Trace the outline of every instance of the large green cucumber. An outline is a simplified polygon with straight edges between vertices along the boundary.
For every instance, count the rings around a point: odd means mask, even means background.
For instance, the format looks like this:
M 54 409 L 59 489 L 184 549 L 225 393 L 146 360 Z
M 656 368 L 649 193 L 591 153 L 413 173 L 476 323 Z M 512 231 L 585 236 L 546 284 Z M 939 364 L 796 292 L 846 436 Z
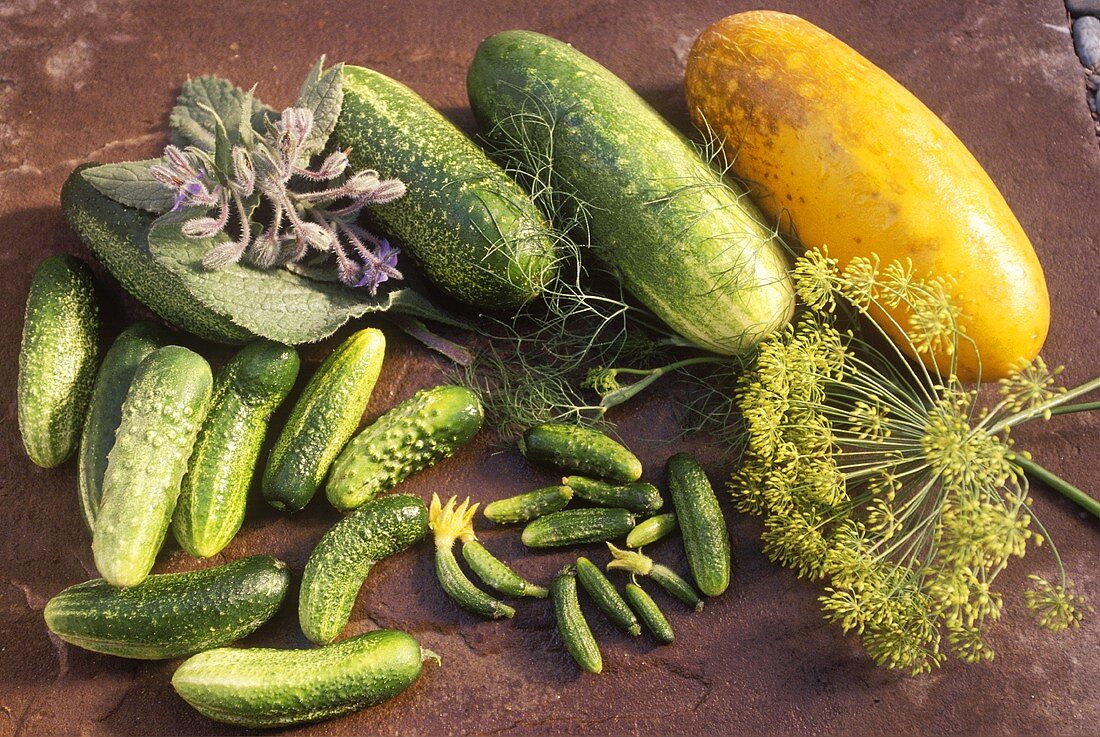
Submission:
M 368 502 L 335 524 L 320 540 L 311 554 L 305 567 L 299 598 L 299 620 L 304 634 L 313 642 L 324 644 L 333 641 L 346 626 L 359 590 L 372 567 L 379 561 L 412 545 L 422 538 L 428 530 L 428 513 L 422 499 L 409 494 L 394 494 Z
M 585 205 L 589 232 L 597 256 L 616 271 L 627 289 L 673 329 L 702 348 L 725 354 L 741 352 L 787 321 L 793 312 L 793 294 L 784 254 L 764 218 L 743 192 L 726 182 L 680 132 L 676 131 L 618 77 L 569 45 L 535 32 L 507 31 L 487 38 L 478 48 L 467 77 L 469 102 L 486 136 L 507 162 L 535 181 L 546 182 L 546 172 L 532 171 L 532 165 L 548 165 L 552 184 L 562 194 Z
M 17 388 L 17 407 L 18 423 L 25 450 L 33 463 L 46 468 L 54 467 L 65 461 L 77 447 L 100 355 L 99 338 L 99 317 L 93 277 L 83 262 L 71 256 L 59 256 L 46 259 L 37 268 L 33 276 L 26 307 L 19 357 Z
M 727 526 L 716 495 L 703 468 L 694 457 L 687 453 L 678 453 L 669 458 L 666 465 L 669 492 L 677 516 L 687 558 L 694 578 L 700 590 L 708 596 L 719 596 L 729 587 L 731 574 L 731 546 Z
M 217 554 L 233 539 L 244 520 L 248 493 L 272 412 L 281 404 L 293 387 L 299 368 L 299 356 L 293 348 L 262 339 L 246 346 L 222 370 L 215 381 L 210 409 L 199 433 L 182 483 L 179 501 L 173 517 L 173 532 L 181 547 L 194 556 L 205 558 Z
M 348 337 L 318 368 L 298 399 L 269 456 L 262 481 L 262 492 L 266 500 L 277 509 L 297 512 L 308 503 L 325 477 L 332 463 L 357 428 L 368 403 L 381 370 L 385 352 L 385 339 L 382 331 L 368 327 Z
M 191 572 L 153 575 L 138 586 L 121 590 L 100 579 L 85 582 L 64 590 L 46 604 L 44 615 L 48 628 L 65 642 L 96 652 L 134 659 L 164 659 L 180 657 L 229 644 L 251 633 L 274 615 L 286 594 L 291 579 L 284 563 L 266 555 L 257 555 L 214 567 Z
M 125 206 L 106 197 L 83 178 L 82 171 L 96 164 L 89 164 L 78 168 L 68 177 L 61 190 L 62 209 L 70 225 L 88 248 L 129 293 L 174 326 L 205 339 L 223 343 L 238 344 L 253 339 L 252 334 L 227 318 L 200 305 L 190 294 L 180 279 L 157 261 L 148 251 L 147 236 L 155 215 Z
M 334 463 L 326 489 L 328 500 L 341 511 L 353 509 L 383 492 L 389 490 L 408 477 L 450 456 L 473 438 L 482 426 L 483 410 L 477 396 L 467 388 L 454 385 L 442 385 L 429 389 L 421 390 L 389 411 L 349 441 Z
M 208 364 L 202 357 L 180 346 L 165 346 L 150 353 L 139 365 L 122 409 L 122 417 L 104 476 L 102 497 L 93 533 L 92 547 L 97 570 L 111 584 L 122 588 L 137 585 L 146 578 L 161 547 L 179 496 L 180 485 L 200 427 L 208 408 L 212 386 L 212 375 Z
M 266 648 L 222 648 L 198 654 L 184 662 L 173 675 L 172 684 L 178 694 L 200 713 L 216 721 L 249 728 L 273 727 L 322 720 L 374 705 L 392 698 L 407 688 L 419 677 L 423 659 L 434 656 L 409 635 L 395 630 L 376 630 L 325 647 L 300 650 L 281 650 Z
M 452 296 L 477 307 L 499 310 L 514 309 L 534 298 L 555 273 L 555 247 L 543 217 L 526 193 L 496 164 L 466 136 L 407 86 L 369 69 L 345 65 L 343 75 L 344 103 L 332 138 L 340 147 L 349 147 L 352 168 L 378 170 L 383 177 L 398 177 L 408 188 L 404 197 L 372 211 L 384 233 L 398 241 L 435 285 Z
M 122 418 L 122 406 L 139 364 L 147 355 L 167 342 L 169 332 L 158 324 L 140 320 L 122 332 L 107 352 L 97 374 L 82 433 L 78 457 L 78 485 L 81 508 L 89 530 L 93 529 L 102 494 L 102 484 L 107 465 L 108 454 L 114 445 L 116 433 Z

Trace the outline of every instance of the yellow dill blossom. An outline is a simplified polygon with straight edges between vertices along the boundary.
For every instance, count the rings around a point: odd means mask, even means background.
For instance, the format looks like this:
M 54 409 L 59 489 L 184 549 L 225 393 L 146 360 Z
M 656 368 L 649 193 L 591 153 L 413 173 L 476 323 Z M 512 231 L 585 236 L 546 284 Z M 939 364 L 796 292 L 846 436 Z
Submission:
M 1044 541 L 1028 500 L 1028 482 L 1009 434 L 1012 427 L 1046 416 L 1064 402 L 1100 386 L 1097 380 L 1067 392 L 1054 386 L 1058 370 L 1037 359 L 1000 382 L 1000 402 L 983 408 L 977 390 L 965 386 L 954 376 L 954 354 L 965 337 L 945 279 L 918 279 L 908 261 L 881 265 L 877 256 L 855 259 L 843 270 L 822 251 L 809 250 L 792 269 L 796 289 L 807 308 L 794 323 L 766 339 L 759 347 L 754 366 L 743 374 L 734 394 L 747 432 L 742 464 L 728 485 L 739 510 L 764 516 L 763 549 L 771 559 L 826 585 L 821 601 L 825 618 L 858 636 L 876 663 L 920 674 L 942 664 L 949 653 L 971 663 L 994 656 L 984 634 L 1003 608 L 995 580 L 1011 561 Z M 1024 601 L 1042 626 L 1053 631 L 1076 625 L 1087 608 L 1066 577 L 1056 549 L 1050 546 L 1060 576 L 1057 585 L 1035 576 Z M 865 317 L 905 304 L 909 322 L 884 329 Z M 932 351 L 951 356 L 951 365 L 929 367 L 905 358 L 900 343 L 918 355 Z

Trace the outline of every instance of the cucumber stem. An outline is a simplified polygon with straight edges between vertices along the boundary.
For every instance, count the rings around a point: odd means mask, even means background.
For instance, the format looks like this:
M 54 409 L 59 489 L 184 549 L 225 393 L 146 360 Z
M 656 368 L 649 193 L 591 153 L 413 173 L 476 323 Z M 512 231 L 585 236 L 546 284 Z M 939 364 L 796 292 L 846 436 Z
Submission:
M 1064 479 L 1022 455 L 1013 453 L 1009 458 L 1010 462 L 1020 468 L 1031 477 L 1040 481 L 1072 501 L 1094 516 L 1100 519 L 1100 502 L 1090 496 Z

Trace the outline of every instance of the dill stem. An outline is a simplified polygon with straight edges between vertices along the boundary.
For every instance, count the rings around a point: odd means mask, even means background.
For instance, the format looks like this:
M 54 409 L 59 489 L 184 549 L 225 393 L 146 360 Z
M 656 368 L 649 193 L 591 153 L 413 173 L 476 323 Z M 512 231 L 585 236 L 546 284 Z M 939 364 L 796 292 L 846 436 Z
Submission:
M 1100 409 L 1100 402 L 1089 402 L 1069 405 L 1064 405 L 1053 408 L 1050 411 L 1051 415 L 1059 415 L 1090 411 Z
M 1064 479 L 1051 472 L 1042 466 L 1014 452 L 1009 458 L 1010 462 L 1023 470 L 1029 475 L 1045 484 L 1080 506 L 1094 516 L 1100 519 L 1100 502 L 1093 498 Z
M 712 356 L 700 356 L 671 363 L 655 369 L 631 369 L 627 368 L 615 369 L 616 373 L 644 376 L 644 378 L 615 390 L 603 396 L 600 403 L 601 409 L 606 410 L 630 400 L 663 375 L 676 370 L 694 365 L 709 363 L 726 363 L 723 359 Z
M 1036 407 L 1015 413 L 999 421 L 987 430 L 990 435 L 995 434 L 1007 428 L 1014 427 L 1041 416 L 1048 411 L 1054 413 L 1055 408 L 1065 405 L 1068 401 L 1089 393 L 1100 388 L 1100 377 L 1097 377 L 1049 400 Z

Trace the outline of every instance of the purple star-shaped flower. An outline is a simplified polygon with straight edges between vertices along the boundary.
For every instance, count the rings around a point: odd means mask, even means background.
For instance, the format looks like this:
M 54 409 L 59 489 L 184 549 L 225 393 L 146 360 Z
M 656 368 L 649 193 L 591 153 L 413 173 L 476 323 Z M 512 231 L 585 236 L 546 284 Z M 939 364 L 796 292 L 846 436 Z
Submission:
M 396 269 L 400 249 L 393 247 L 386 239 L 382 239 L 370 258 L 364 259 L 360 278 L 353 286 L 358 287 L 368 287 L 372 296 L 376 295 L 379 285 L 391 278 L 401 279 L 403 275 Z

